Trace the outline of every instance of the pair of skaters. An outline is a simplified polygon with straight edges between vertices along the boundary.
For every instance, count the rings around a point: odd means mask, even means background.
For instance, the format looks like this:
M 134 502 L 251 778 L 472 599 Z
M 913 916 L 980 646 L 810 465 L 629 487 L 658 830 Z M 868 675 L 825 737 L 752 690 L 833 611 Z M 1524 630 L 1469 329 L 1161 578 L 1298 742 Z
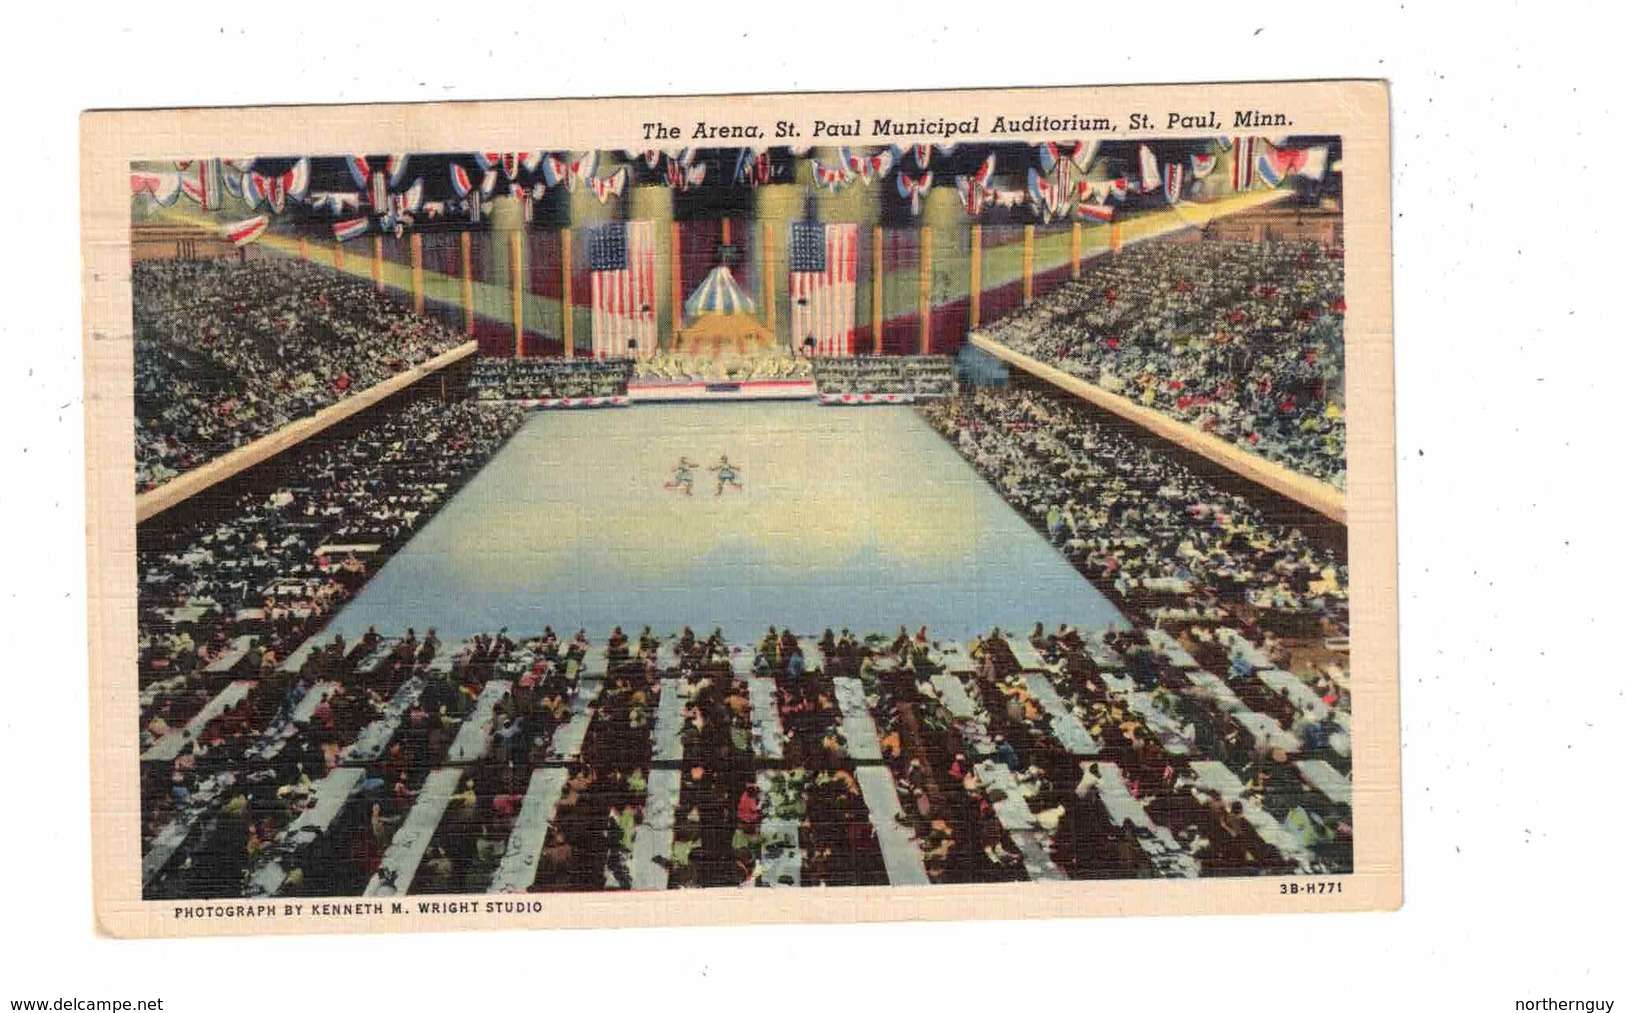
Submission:
M 697 463 L 689 461 L 684 454 L 673 469 L 674 479 L 665 484 L 665 488 L 681 490 L 685 495 L 693 496 L 694 469 L 698 467 Z M 717 474 L 716 496 L 721 496 L 725 487 L 731 485 L 736 489 L 743 490 L 739 472 L 729 461 L 726 454 L 720 456 L 719 462 L 707 469 Z

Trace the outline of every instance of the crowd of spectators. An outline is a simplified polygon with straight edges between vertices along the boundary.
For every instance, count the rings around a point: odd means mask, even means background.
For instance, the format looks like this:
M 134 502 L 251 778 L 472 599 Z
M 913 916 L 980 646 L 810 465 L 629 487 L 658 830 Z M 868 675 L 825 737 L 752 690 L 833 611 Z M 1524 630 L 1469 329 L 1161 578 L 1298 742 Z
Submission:
M 1292 469 L 1343 488 L 1345 468 L 1344 377 L 1344 265 L 1340 254 L 1312 241 L 1271 242 L 1166 240 L 1139 244 L 1090 265 L 1083 276 L 981 331 L 986 337 Z
M 1259 742 L 1185 676 L 1167 647 L 1132 629 L 1100 635 L 1038 627 L 1022 638 L 995 630 L 962 646 L 954 664 L 928 630 L 808 636 L 773 628 L 752 645 L 713 634 L 610 631 L 609 636 L 493 633 L 445 643 L 434 632 L 327 640 L 298 664 L 260 678 L 247 704 L 216 719 L 192 753 L 143 767 L 148 846 L 183 813 L 206 810 L 156 881 L 176 896 L 241 895 L 263 885 L 268 864 L 281 865 L 276 893 L 355 896 L 368 884 L 407 875 L 412 893 L 629 889 L 641 832 L 671 830 L 651 860 L 670 887 L 885 885 L 889 875 L 872 808 L 881 789 L 896 792 L 890 812 L 934 884 L 1019 881 L 1047 862 L 1065 879 L 1347 871 L 1351 857 L 1350 813 L 1303 778 L 1279 743 Z M 455 782 L 418 861 L 389 866 L 390 843 L 424 798 L 432 772 L 455 770 Z M 1320 719 L 1294 712 L 1219 648 L 1206 662 L 1242 694 L 1298 732 Z M 543 825 L 525 829 L 536 861 L 520 881 L 496 881 L 536 794 L 554 798 Z M 327 775 L 358 762 L 364 768 L 313 836 L 288 830 L 323 800 Z M 855 707 L 869 713 L 887 781 L 861 781 L 852 754 Z M 1057 707 L 1087 728 L 1094 750 L 1081 758 L 1054 734 Z M 470 762 L 450 762 L 447 751 L 478 720 L 481 740 Z M 1345 761 L 1306 734 L 1291 756 Z M 1197 761 L 1234 772 L 1236 789 L 1218 788 Z M 1191 750 L 1175 755 L 1147 713 L 1154 713 Z M 367 751 L 356 751 L 364 729 L 391 726 Z M 659 738 L 680 744 L 680 760 L 655 756 Z M 763 739 L 764 704 L 780 733 L 775 747 Z M 590 717 L 569 746 L 559 734 L 584 713 Z M 321 699 L 291 728 L 289 716 L 314 694 Z M 557 768 L 557 788 L 539 788 L 536 773 Z M 1202 639 L 1187 635 L 1183 645 L 1204 653 Z M 1031 815 L 1012 820 L 1012 801 Z
M 862 356 L 858 357 L 821 357 L 814 360 L 813 367 L 820 394 L 901 394 L 916 397 L 940 397 L 952 394 L 957 386 L 957 372 L 953 358 L 946 356 Z
M 167 691 L 155 693 L 143 734 L 149 741 L 182 724 L 213 690 L 203 672 L 242 636 L 254 639 L 253 650 L 235 669 L 253 673 L 271 670 L 335 612 L 383 561 L 410 538 L 522 423 L 525 414 L 517 407 L 420 401 L 398 409 L 387 406 L 347 438 L 318 438 L 293 451 L 275 488 L 254 487 L 184 523 L 138 533 L 140 685 L 163 684 Z
M 543 400 L 618 397 L 626 394 L 632 363 L 623 359 L 612 360 L 544 358 L 483 357 L 475 362 L 470 382 L 471 389 L 480 400 Z
M 463 340 L 457 333 L 381 295 L 371 283 L 293 260 L 146 261 L 133 267 L 136 490 L 145 490 L 448 350 Z
M 1224 491 L 1171 458 L 1090 419 L 1058 398 L 1035 392 L 982 389 L 970 396 L 925 404 L 918 409 L 1014 507 L 1044 529 L 1054 544 L 1095 584 L 1149 622 L 1165 614 L 1191 619 L 1242 612 L 1283 629 L 1346 638 L 1348 630 L 1347 561 L 1316 547 L 1302 532 L 1272 523 L 1240 494 Z

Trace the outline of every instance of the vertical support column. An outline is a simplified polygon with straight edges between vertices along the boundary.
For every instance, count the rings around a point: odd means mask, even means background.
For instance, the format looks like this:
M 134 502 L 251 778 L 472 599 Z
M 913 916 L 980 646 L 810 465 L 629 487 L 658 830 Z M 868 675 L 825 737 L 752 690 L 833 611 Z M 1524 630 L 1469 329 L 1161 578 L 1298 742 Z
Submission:
M 572 231 L 566 227 L 560 230 L 561 272 L 561 307 L 562 335 L 565 358 L 573 358 L 575 353 L 573 303 L 573 260 Z
M 731 242 L 731 220 L 725 217 L 721 221 L 721 243 L 728 246 Z
M 931 348 L 930 318 L 931 314 L 931 282 L 933 229 L 929 226 L 923 226 L 919 231 L 919 277 L 920 355 L 929 355 Z
M 1023 228 L 1022 279 L 1023 305 L 1031 304 L 1034 297 L 1034 264 L 1035 242 L 1035 225 L 1027 224 Z
M 308 262 L 310 258 L 309 253 L 309 241 L 308 237 L 301 235 L 298 241 L 298 253 L 299 259 L 303 262 Z
M 774 231 L 771 223 L 762 223 L 763 247 L 763 277 L 761 281 L 764 311 L 764 324 L 776 343 L 777 336 L 776 319 L 776 283 L 774 249 Z
M 970 314 L 969 325 L 972 330 L 979 328 L 980 323 L 982 284 L 982 228 L 980 224 L 972 224 L 970 235 Z
M 1121 252 L 1123 241 L 1121 223 L 1114 221 L 1110 227 L 1110 249 L 1114 254 Z
M 421 233 L 413 232 L 410 237 L 411 273 L 412 296 L 414 312 L 420 314 L 424 312 L 425 299 L 424 290 L 423 255 L 422 237 Z
M 676 349 L 677 333 L 682 327 L 683 315 L 683 289 L 681 248 L 681 223 L 673 219 L 670 226 L 669 255 L 669 278 L 671 309 L 671 327 L 672 333 L 670 347 Z
M 515 228 L 509 234 L 509 244 L 511 311 L 514 339 L 514 357 L 524 357 L 523 307 L 524 293 L 523 231 Z
M 461 300 L 464 317 L 465 334 L 473 335 L 475 328 L 475 317 L 474 313 L 471 244 L 471 233 L 463 230 L 460 234 L 461 271 Z
M 333 258 L 334 268 L 337 273 L 343 274 L 345 270 L 345 259 L 344 246 L 343 242 L 335 239 L 333 249 Z
M 1071 277 L 1076 280 L 1081 274 L 1082 244 L 1082 222 L 1073 221 L 1071 228 Z
M 883 355 L 883 335 L 884 317 L 883 294 L 883 256 L 884 234 L 881 226 L 874 226 L 872 233 L 871 310 L 873 349 L 875 355 Z
M 381 234 L 373 234 L 372 241 L 371 274 L 376 290 L 380 292 L 384 292 L 383 273 L 383 240 Z

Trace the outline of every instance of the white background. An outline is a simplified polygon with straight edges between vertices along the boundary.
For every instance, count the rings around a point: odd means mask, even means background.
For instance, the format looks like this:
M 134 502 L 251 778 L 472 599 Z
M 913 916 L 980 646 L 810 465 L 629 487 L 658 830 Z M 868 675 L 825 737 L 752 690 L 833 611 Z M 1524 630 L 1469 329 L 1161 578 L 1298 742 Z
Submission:
M 623 3 L 375 3 L 26 5 L 7 14 L 0 235 L 5 396 L 0 399 L 0 532 L 4 532 L 0 728 L 0 999 L 166 997 L 166 1009 L 201 1010 L 260 998 L 317 1010 L 366 999 L 383 1008 L 441 1008 L 494 999 L 513 1009 L 645 1000 L 655 1010 L 706 1005 L 867 1005 L 883 998 L 915 1005 L 1164 1008 L 1163 997 L 1191 991 L 1212 1009 L 1369 1008 L 1360 993 L 1437 994 L 1445 1008 L 1512 1009 L 1515 998 L 1625 999 L 1619 958 L 1622 659 L 1617 414 L 1621 368 L 1617 55 L 1602 17 L 1562 4 L 1474 4 L 1471 14 L 1399 4 L 972 3 L 972 13 L 916 2 L 663 5 L 646 15 Z M 76 113 L 88 107 L 420 100 L 625 94 L 1282 79 L 1346 76 L 1390 78 L 1393 104 L 1406 903 L 1399 914 L 412 936 L 120 943 L 94 937 L 90 898 Z

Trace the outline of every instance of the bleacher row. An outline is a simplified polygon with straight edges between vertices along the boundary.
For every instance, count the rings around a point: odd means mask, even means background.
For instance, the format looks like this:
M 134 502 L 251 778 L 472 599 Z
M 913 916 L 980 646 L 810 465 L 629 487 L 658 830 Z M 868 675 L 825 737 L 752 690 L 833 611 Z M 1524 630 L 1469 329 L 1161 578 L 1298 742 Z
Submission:
M 145 892 L 148 897 L 404 894 L 729 886 L 859 885 L 1342 872 L 1352 867 L 1347 697 L 1328 702 L 1239 630 L 1177 637 L 1164 633 L 1062 631 L 1022 638 L 993 633 L 966 646 L 918 635 L 821 637 L 816 644 L 772 631 L 756 644 L 672 634 L 562 641 L 549 631 L 519 643 L 504 633 L 442 644 L 434 635 L 311 641 L 270 672 L 244 664 L 214 673 L 211 698 L 187 724 L 146 745 L 142 758 Z
M 495 401 L 516 401 L 595 398 L 611 398 L 625 395 L 632 370 L 632 360 L 559 359 L 482 357 L 476 360 L 470 380 L 470 388 L 477 399 Z

